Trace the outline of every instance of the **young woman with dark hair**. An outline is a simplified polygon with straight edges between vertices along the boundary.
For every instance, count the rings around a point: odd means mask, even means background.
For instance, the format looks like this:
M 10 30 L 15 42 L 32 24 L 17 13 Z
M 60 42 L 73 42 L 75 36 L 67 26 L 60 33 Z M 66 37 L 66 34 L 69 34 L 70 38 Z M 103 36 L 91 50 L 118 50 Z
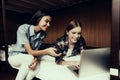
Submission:
M 19 27 L 17 31 L 17 41 L 15 45 L 13 46 L 12 47 L 9 51 L 9 55 L 8 60 L 9 64 L 14 68 L 18 69 L 19 70 L 15 80 L 31 80 L 35 77 L 39 70 L 39 64 L 38 57 L 36 56 L 45 55 L 58 56 L 60 56 L 60 54 L 57 54 L 53 51 L 56 49 L 52 48 L 48 48 L 41 50 L 41 48 L 44 38 L 45 40 L 46 35 L 46 31 L 47 29 L 50 25 L 51 20 L 51 16 L 40 11 L 37 11 L 30 21 L 27 23 L 20 26 Z

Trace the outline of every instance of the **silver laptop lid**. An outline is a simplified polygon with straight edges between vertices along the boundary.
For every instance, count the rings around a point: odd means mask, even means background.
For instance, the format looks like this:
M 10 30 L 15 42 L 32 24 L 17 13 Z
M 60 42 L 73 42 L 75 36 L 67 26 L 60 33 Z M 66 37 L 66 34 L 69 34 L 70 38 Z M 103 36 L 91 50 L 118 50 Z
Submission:
M 90 77 L 93 76 L 94 76 L 107 73 L 108 74 L 109 74 L 109 70 L 110 58 L 110 48 L 100 48 L 96 49 L 89 49 L 85 50 L 82 52 L 82 56 L 80 62 L 79 76 L 80 80 L 91 80 Z M 108 78 L 108 75 L 106 80 L 110 80 Z

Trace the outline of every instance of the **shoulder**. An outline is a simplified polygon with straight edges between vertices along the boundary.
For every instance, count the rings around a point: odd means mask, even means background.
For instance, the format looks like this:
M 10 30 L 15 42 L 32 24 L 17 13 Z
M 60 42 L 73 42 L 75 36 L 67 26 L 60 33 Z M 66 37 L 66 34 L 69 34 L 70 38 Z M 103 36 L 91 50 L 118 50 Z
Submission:
M 26 32 L 30 26 L 29 24 L 23 24 L 18 27 L 18 32 Z
M 66 35 L 62 36 L 58 38 L 57 37 L 57 41 L 66 41 L 66 36 L 64 36 Z
M 67 36 L 63 36 L 59 38 L 58 38 L 55 43 L 58 45 L 68 45 L 68 41 Z
M 23 29 L 23 30 L 27 29 L 32 25 L 27 24 L 24 24 L 20 25 L 18 29 Z
M 83 36 L 81 36 L 77 43 L 77 44 L 81 44 L 85 43 L 85 40 Z

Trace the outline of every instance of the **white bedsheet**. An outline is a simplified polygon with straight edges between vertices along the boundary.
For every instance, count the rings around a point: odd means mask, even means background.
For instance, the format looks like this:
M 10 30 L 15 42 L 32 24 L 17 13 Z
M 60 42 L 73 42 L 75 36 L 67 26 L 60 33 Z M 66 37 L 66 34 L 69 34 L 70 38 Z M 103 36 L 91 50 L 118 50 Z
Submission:
M 40 70 L 36 77 L 37 77 L 43 80 L 78 80 L 79 78 L 72 73 L 67 67 L 67 65 L 57 65 L 55 62 L 55 61 L 54 57 L 48 56 L 50 55 L 46 55 L 42 57 L 41 60 L 40 66 Z M 74 61 L 79 60 L 80 60 L 80 56 L 78 55 L 79 56 L 75 56 L 70 58 L 66 58 L 66 60 L 76 60 Z

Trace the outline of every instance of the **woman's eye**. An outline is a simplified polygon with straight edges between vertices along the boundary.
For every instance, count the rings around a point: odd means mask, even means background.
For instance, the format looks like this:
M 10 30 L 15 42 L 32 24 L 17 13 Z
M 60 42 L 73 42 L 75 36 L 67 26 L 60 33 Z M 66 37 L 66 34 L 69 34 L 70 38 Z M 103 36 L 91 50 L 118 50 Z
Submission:
M 72 34 L 75 34 L 75 32 L 72 32 Z
M 45 20 L 46 23 L 48 23 L 48 20 Z
M 81 35 L 83 33 L 79 32 L 81 33 L 77 33 Z
M 45 21 L 46 23 L 50 22 L 47 18 Z

